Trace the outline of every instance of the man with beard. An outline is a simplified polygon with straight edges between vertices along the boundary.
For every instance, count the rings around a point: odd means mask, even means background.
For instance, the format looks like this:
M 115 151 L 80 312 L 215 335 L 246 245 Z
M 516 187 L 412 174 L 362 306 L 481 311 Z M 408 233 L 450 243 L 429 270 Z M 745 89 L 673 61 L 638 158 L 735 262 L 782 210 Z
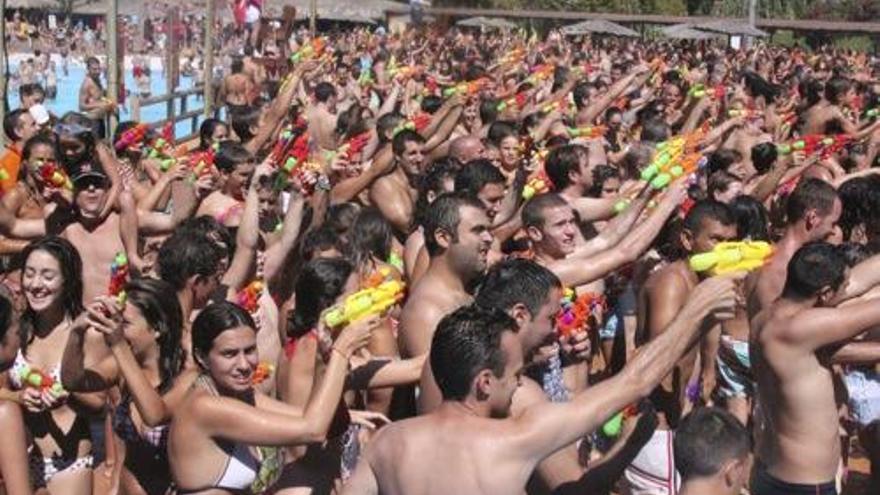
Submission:
M 735 300 L 734 279 L 719 276 L 701 284 L 666 332 L 646 347 L 617 375 L 579 394 L 570 402 L 535 405 L 516 417 L 508 418 L 513 396 L 520 384 L 523 371 L 522 343 L 517 339 L 517 322 L 502 312 L 473 306 L 458 309 L 440 322 L 431 343 L 430 366 L 445 400 L 440 407 L 427 415 L 394 423 L 382 429 L 368 447 L 343 494 L 390 494 L 425 495 L 454 493 L 481 494 L 522 493 L 531 474 L 543 459 L 598 427 L 619 410 L 648 393 L 671 369 L 677 359 L 693 342 L 703 319 L 711 314 L 720 317 L 730 314 Z
M 445 315 L 472 300 L 466 289 L 486 268 L 488 255 L 493 239 L 490 230 L 491 224 L 480 201 L 467 195 L 459 193 L 449 193 L 441 196 L 430 205 L 423 221 L 425 243 L 430 259 L 428 270 L 413 288 L 401 313 L 399 337 L 401 355 L 405 358 L 416 357 L 427 353 L 438 321 Z M 439 395 L 427 366 L 421 382 L 419 401 L 427 405 L 436 403 Z
M 105 90 L 102 85 L 101 78 L 102 70 L 100 61 L 94 57 L 89 57 L 86 62 L 87 71 L 87 75 L 80 88 L 79 97 L 79 107 L 80 111 L 84 112 L 91 118 L 98 122 L 98 129 L 97 133 L 100 137 L 104 137 L 105 133 L 105 128 L 104 119 L 110 114 L 115 112 L 116 108 L 116 103 L 107 99 Z

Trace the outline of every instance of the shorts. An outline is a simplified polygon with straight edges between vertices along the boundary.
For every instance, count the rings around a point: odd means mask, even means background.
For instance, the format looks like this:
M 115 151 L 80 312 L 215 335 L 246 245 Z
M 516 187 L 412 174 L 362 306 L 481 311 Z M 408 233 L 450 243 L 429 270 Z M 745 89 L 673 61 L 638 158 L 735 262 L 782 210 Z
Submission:
M 721 398 L 750 397 L 755 393 L 750 369 L 749 342 L 736 340 L 726 335 L 722 335 L 716 359 L 717 379 L 717 393 Z
M 880 374 L 873 370 L 853 369 L 844 374 L 844 379 L 848 392 L 849 398 L 848 402 L 852 415 L 852 419 L 860 425 L 865 426 L 880 418 Z
M 46 486 L 54 476 L 59 474 L 91 469 L 94 463 L 94 459 L 92 455 L 88 455 L 73 459 L 69 459 L 58 457 L 40 457 L 36 455 L 29 455 L 29 466 L 31 479 L 35 486 L 40 487 Z
M 604 325 L 600 326 L 599 331 L 599 340 L 614 340 L 616 336 L 623 327 L 623 318 L 616 306 L 611 314 L 609 314 Z
M 621 495 L 676 495 L 680 485 L 680 477 L 675 468 L 673 448 L 674 431 L 657 429 L 632 462 L 625 470 L 621 483 Z
M 751 484 L 751 495 L 839 495 L 834 480 L 818 484 L 796 484 L 783 481 L 778 479 L 767 473 L 766 468 L 760 464 L 756 464 L 753 472 Z

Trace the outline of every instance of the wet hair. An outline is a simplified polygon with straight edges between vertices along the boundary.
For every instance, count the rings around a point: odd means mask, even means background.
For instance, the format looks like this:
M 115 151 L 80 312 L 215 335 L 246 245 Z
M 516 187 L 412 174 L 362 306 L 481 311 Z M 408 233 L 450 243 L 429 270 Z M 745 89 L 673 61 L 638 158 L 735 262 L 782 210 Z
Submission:
M 588 160 L 588 150 L 584 146 L 573 144 L 556 147 L 551 150 L 547 156 L 544 167 L 547 176 L 553 184 L 554 188 L 561 190 L 569 187 L 572 183 L 570 176 L 572 172 L 580 172 L 580 166 L 581 160 Z
M 755 241 L 769 241 L 770 239 L 768 228 L 769 222 L 769 216 L 767 210 L 761 202 L 750 196 L 746 195 L 741 195 L 734 199 L 727 205 L 732 212 L 736 220 L 738 236 L 739 239 L 747 239 Z
M 560 279 L 550 270 L 530 260 L 520 259 L 510 259 L 494 264 L 485 275 L 480 283 L 474 303 L 485 308 L 495 308 L 506 312 L 518 304 L 524 305 L 530 313 L 533 320 L 547 301 L 550 291 L 555 288 L 563 288 Z
M 342 137 L 352 137 L 367 131 L 369 127 L 363 116 L 363 112 L 366 108 L 358 104 L 354 104 L 338 114 L 336 126 L 335 130 L 336 134 Z
M 202 215 L 188 219 L 179 226 L 175 233 L 183 232 L 185 231 L 204 236 L 216 244 L 222 258 L 223 256 L 230 262 L 235 250 L 235 239 L 227 228 L 222 225 L 216 218 L 210 215 Z
M 454 183 L 454 190 L 457 192 L 462 192 L 476 198 L 481 190 L 488 184 L 498 184 L 505 185 L 506 179 L 502 173 L 487 159 L 475 159 L 467 163 L 459 169 L 455 176 Z
M 836 246 L 837 249 L 843 257 L 847 267 L 851 268 L 865 260 L 873 254 L 871 250 L 866 246 L 862 244 L 854 242 L 845 242 Z
M 205 361 L 213 346 L 214 341 L 225 331 L 243 326 L 252 329 L 256 334 L 256 326 L 250 314 L 239 306 L 227 301 L 222 301 L 208 305 L 198 315 L 192 325 L 192 343 L 193 355 L 197 364 L 203 369 L 207 366 Z
M 438 96 L 428 95 L 423 98 L 420 107 L 422 111 L 433 115 L 439 110 L 443 103 L 443 99 Z
M 238 136 L 242 143 L 250 141 L 255 135 L 251 130 L 251 127 L 258 125 L 261 110 L 257 107 L 249 106 L 237 111 L 231 112 L 231 127 L 236 136 Z
M 768 142 L 757 144 L 751 148 L 750 156 L 754 167 L 758 173 L 762 175 L 768 172 L 772 166 L 776 161 L 778 157 L 778 152 L 775 144 Z
M 825 99 L 834 105 L 838 105 L 842 103 L 841 99 L 852 86 L 851 82 L 849 80 L 842 77 L 833 77 L 825 83 L 824 91 Z
M 740 179 L 732 174 L 724 170 L 719 170 L 710 175 L 707 181 L 707 194 L 708 198 L 715 199 L 715 194 L 718 193 L 724 194 L 734 183 L 740 182 Z
M 781 93 L 781 89 L 779 86 L 772 84 L 756 73 L 751 71 L 747 71 L 743 73 L 743 78 L 746 88 L 750 94 L 756 97 L 763 96 L 767 103 L 771 103 Z
M 47 236 L 30 242 L 20 254 L 22 265 L 26 267 L 27 261 L 34 252 L 42 251 L 53 257 L 58 262 L 62 284 L 59 296 L 64 313 L 67 318 L 74 319 L 84 310 L 82 302 L 83 296 L 82 261 L 78 251 L 72 243 L 66 239 L 58 236 Z M 20 329 L 22 333 L 23 352 L 25 352 L 27 344 L 34 339 L 33 330 L 36 319 L 36 313 L 28 305 L 22 316 L 22 325 Z M 23 282 L 25 269 L 22 269 L 21 279 Z
M 330 83 L 325 81 L 317 84 L 314 89 L 314 95 L 316 100 L 323 103 L 327 102 L 331 97 L 336 96 L 337 93 L 335 87 Z
M 381 143 L 386 143 L 391 140 L 393 136 L 389 138 L 388 134 L 404 120 L 404 117 L 398 113 L 392 112 L 383 115 L 378 118 L 376 122 L 376 129 Z
M 591 90 L 591 85 L 586 82 L 579 82 L 573 89 L 573 96 L 574 102 L 576 106 L 579 110 L 585 107 L 589 101 L 589 97 Z
M 491 125 L 495 123 L 499 113 L 498 108 L 499 101 L 496 99 L 485 99 L 481 101 L 479 108 L 479 114 L 481 122 L 485 124 L 487 123 Z
M 221 126 L 226 126 L 226 123 L 221 120 L 213 118 L 209 118 L 202 122 L 199 128 L 199 142 L 198 149 L 203 151 L 209 149 L 213 144 L 213 135 L 216 129 Z
M 157 343 L 160 351 L 159 355 L 160 391 L 169 388 L 174 379 L 182 370 L 184 358 L 180 342 L 183 324 L 182 310 L 172 286 L 166 282 L 155 279 L 144 278 L 132 280 L 126 284 L 125 289 L 128 303 L 137 307 L 152 330 L 158 333 Z
M 324 225 L 319 228 L 309 231 L 304 235 L 303 240 L 300 246 L 300 255 L 304 261 L 308 261 L 313 260 L 319 252 L 334 249 L 340 252 L 344 252 L 344 245 L 338 235 Z
M 337 203 L 329 207 L 326 216 L 323 226 L 336 234 L 342 242 L 347 244 L 349 241 L 349 233 L 357 218 L 361 211 L 360 205 L 353 202 Z
M 4 342 L 10 329 L 13 325 L 13 318 L 15 315 L 15 309 L 11 300 L 5 291 L 0 291 L 0 342 Z
M 853 230 L 860 225 L 866 225 L 874 216 L 880 206 L 880 179 L 868 175 L 868 177 L 855 177 L 846 181 L 839 187 L 838 192 L 842 205 L 842 211 L 839 223 L 845 238 L 849 238 Z
M 713 407 L 695 409 L 681 420 L 674 439 L 674 450 L 675 466 L 685 483 L 691 479 L 715 476 L 730 460 L 746 458 L 751 450 L 751 442 L 749 432 L 735 416 L 725 410 Z
M 218 149 L 215 155 L 215 164 L 218 170 L 224 173 L 231 173 L 239 165 L 254 160 L 253 155 L 240 143 L 231 140 L 227 140 L 219 143 Z
M 55 147 L 55 143 L 52 135 L 46 132 L 41 132 L 28 139 L 25 143 L 22 150 L 22 162 L 27 162 L 31 157 L 34 148 L 41 145 L 49 147 L 52 149 L 53 155 L 57 157 L 57 151 Z M 27 166 L 22 166 L 20 170 L 20 174 L 26 173 L 27 169 Z
M 801 81 L 798 85 L 798 92 L 805 99 L 807 107 L 813 106 L 821 101 L 824 88 L 823 83 L 817 79 L 809 78 Z
M 671 132 L 668 124 L 662 118 L 651 118 L 642 124 L 640 139 L 641 141 L 656 142 L 662 142 L 669 139 Z
M 418 190 L 418 197 L 415 206 L 414 223 L 418 225 L 422 225 L 424 215 L 430 203 L 428 199 L 429 193 L 433 193 L 435 198 L 441 194 L 447 192 L 444 187 L 447 180 L 454 180 L 457 172 L 461 166 L 460 162 L 455 158 L 447 156 L 433 162 L 419 179 Z
M 836 190 L 828 183 L 819 179 L 813 178 L 809 178 L 800 182 L 789 196 L 786 202 L 786 213 L 788 222 L 793 223 L 803 219 L 809 210 L 814 210 L 822 216 L 827 215 L 832 211 L 834 202 L 838 197 Z
M 833 245 L 823 242 L 813 242 L 805 245 L 796 252 L 788 264 L 787 269 L 787 275 L 782 296 L 791 299 L 805 299 L 816 296 L 823 288 L 830 287 L 835 292 L 843 282 L 845 277 L 846 261 L 842 253 Z
M 296 282 L 294 294 L 295 304 L 288 328 L 288 336 L 295 338 L 303 335 L 316 327 L 321 313 L 332 305 L 344 290 L 345 286 L 355 267 L 347 260 L 343 258 L 319 258 L 308 262 L 304 267 Z
M 543 229 L 545 220 L 544 214 L 547 209 L 559 207 L 570 207 L 567 201 L 555 193 L 548 193 L 535 196 L 527 202 L 521 213 L 523 228 L 534 227 L 539 229 Z
M 369 262 L 372 257 L 383 261 L 387 260 L 391 253 L 393 237 L 393 228 L 377 208 L 370 207 L 361 210 L 352 226 L 350 233 L 350 257 L 356 266 L 362 267 Z
M 620 178 L 620 173 L 618 169 L 612 166 L 602 164 L 595 166 L 592 172 L 593 178 L 592 182 L 593 184 L 587 196 L 596 197 L 601 197 L 605 182 L 614 178 Z
M 422 225 L 424 230 L 425 246 L 429 256 L 433 257 L 442 254 L 443 249 L 437 241 L 435 233 L 439 230 L 445 230 L 450 236 L 453 242 L 458 242 L 458 227 L 461 220 L 461 209 L 469 206 L 483 211 L 484 207 L 480 201 L 466 194 L 455 192 L 442 194 L 428 207 L 424 216 Z
M 397 157 L 401 156 L 406 150 L 406 143 L 413 142 L 422 144 L 426 141 L 421 135 L 414 131 L 408 129 L 404 129 L 396 134 L 392 141 L 392 146 L 393 154 Z
M 232 74 L 242 73 L 244 69 L 244 65 L 243 58 L 239 56 L 233 56 L 231 62 L 230 69 Z
M 730 208 L 726 204 L 710 199 L 697 201 L 685 217 L 683 223 L 683 228 L 691 232 L 696 235 L 701 228 L 705 219 L 715 220 L 725 226 L 736 225 L 736 220 Z
M 168 282 L 177 292 L 185 287 L 188 279 L 193 276 L 209 277 L 215 275 L 220 267 L 221 260 L 225 254 L 216 241 L 211 239 L 206 234 L 190 230 L 179 230 L 178 230 L 162 243 L 157 257 L 158 265 L 158 273 L 161 279 Z
M 24 84 L 20 85 L 19 89 L 20 99 L 23 100 L 28 97 L 38 94 L 45 97 L 46 93 L 43 87 L 38 83 L 32 83 L 28 84 Z
M 462 401 L 470 394 L 473 379 L 482 371 L 488 369 L 497 377 L 502 377 L 507 361 L 507 357 L 501 347 L 501 337 L 506 332 L 518 332 L 517 324 L 513 319 L 501 310 L 471 305 L 460 308 L 441 319 L 433 336 L 430 351 L 430 366 L 439 389 L 444 400 Z
M 22 116 L 28 113 L 28 111 L 20 108 L 7 113 L 3 122 L 4 132 L 7 138 L 11 141 L 18 141 L 23 138 L 17 134 L 16 129 L 20 124 L 20 120 Z
M 727 171 L 735 163 L 743 159 L 739 151 L 731 149 L 722 149 L 714 152 L 709 155 L 707 163 L 707 170 L 710 175 L 718 171 Z
M 506 121 L 497 121 L 492 123 L 489 127 L 487 135 L 487 140 L 496 147 L 500 147 L 503 140 L 508 137 L 518 137 L 516 126 L 514 123 Z

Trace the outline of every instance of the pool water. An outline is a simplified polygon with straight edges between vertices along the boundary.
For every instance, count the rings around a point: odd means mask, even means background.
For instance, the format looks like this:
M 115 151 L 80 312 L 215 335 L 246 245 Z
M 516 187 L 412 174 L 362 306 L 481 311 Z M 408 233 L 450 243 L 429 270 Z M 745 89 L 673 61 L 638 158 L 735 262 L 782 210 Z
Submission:
M 68 75 L 64 76 L 59 64 L 55 63 L 58 68 L 57 75 L 57 94 L 55 100 L 47 98 L 44 105 L 54 114 L 60 116 L 69 111 L 78 111 L 78 98 L 80 86 L 86 75 L 84 66 L 71 64 L 68 69 Z M 168 119 L 167 104 L 164 102 L 147 106 L 141 106 L 140 115 L 141 121 L 147 123 L 162 122 Z M 166 83 L 164 75 L 161 71 L 153 70 L 151 77 L 151 91 L 153 96 L 166 94 Z M 182 137 L 192 133 L 191 120 L 178 122 L 175 126 L 175 137 Z M 130 94 L 135 93 L 137 87 L 131 70 L 124 70 L 125 87 Z M 187 111 L 192 111 L 203 106 L 201 95 L 189 95 L 187 99 Z M 126 106 L 120 107 L 119 121 L 131 120 L 130 97 L 125 100 Z M 17 107 L 20 100 L 17 85 L 9 89 L 9 102 L 12 107 Z M 193 82 L 191 77 L 181 76 L 179 89 L 188 89 L 192 87 Z M 179 98 L 175 100 L 175 114 L 181 114 L 181 102 Z M 16 64 L 10 63 L 10 72 L 14 73 L 16 69 Z M 199 117 L 198 124 L 204 119 Z

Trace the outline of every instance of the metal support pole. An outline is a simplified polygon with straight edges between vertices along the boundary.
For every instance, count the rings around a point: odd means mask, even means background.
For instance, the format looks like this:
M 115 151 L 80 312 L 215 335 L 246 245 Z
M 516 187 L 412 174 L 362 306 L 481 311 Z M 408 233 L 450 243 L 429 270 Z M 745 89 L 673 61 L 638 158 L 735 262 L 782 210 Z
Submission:
M 119 89 L 120 61 L 118 58 L 118 28 L 117 24 L 118 18 L 118 0 L 108 0 L 108 13 L 106 14 L 107 36 L 107 58 L 108 98 L 115 102 L 119 102 Z M 117 124 L 115 115 L 110 114 L 110 126 L 108 130 L 108 135 L 112 135 Z
M 213 77 L 214 55 L 214 31 L 215 9 L 215 0 L 206 0 L 205 37 L 203 41 L 204 47 L 204 85 L 203 89 L 204 93 L 204 114 L 205 118 L 212 118 L 214 115 L 214 96 Z

